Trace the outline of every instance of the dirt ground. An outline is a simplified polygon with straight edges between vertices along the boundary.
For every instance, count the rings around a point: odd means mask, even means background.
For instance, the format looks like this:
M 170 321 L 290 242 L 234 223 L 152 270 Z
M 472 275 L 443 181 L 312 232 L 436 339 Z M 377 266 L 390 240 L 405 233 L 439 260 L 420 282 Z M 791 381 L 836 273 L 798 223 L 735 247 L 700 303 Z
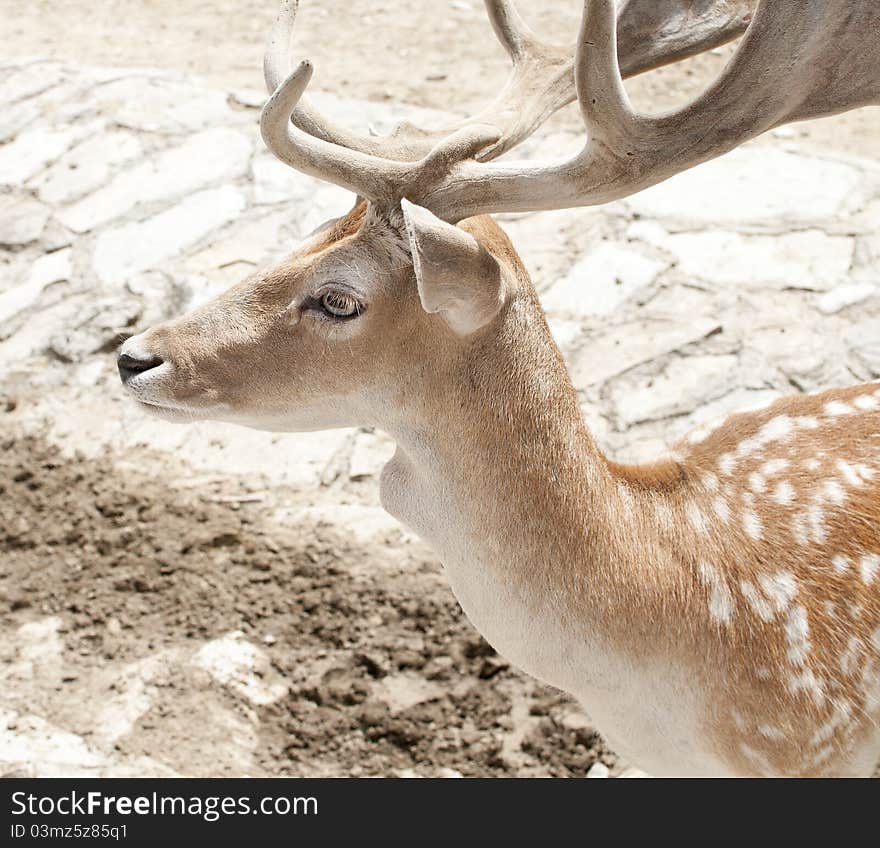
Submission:
M 53 723 L 83 725 L 82 711 L 96 697 L 95 675 L 110 663 L 129 666 L 152 656 L 186 651 L 233 630 L 264 646 L 273 669 L 291 684 L 284 698 L 262 708 L 254 771 L 266 775 L 326 776 L 456 772 L 463 775 L 583 775 L 597 759 L 612 767 L 617 762 L 569 699 L 514 672 L 468 624 L 442 578 L 439 565 L 421 548 L 403 555 L 357 544 L 329 526 L 284 527 L 264 521 L 257 506 L 211 502 L 211 492 L 172 491 L 156 477 L 128 473 L 124 480 L 107 460 L 65 459 L 38 438 L 5 436 L 0 443 L 0 604 L 5 625 L 25 624 L 37 615 L 63 617 L 64 667 L 59 686 L 47 697 L 44 689 L 19 683 L 7 691 L 6 706 L 43 715 Z M 197 728 L 204 708 L 190 676 L 172 668 L 161 679 L 159 698 L 116 747 L 126 757 L 156 756 L 183 773 L 207 776 L 234 770 Z M 247 714 L 249 703 L 229 693 L 229 709 Z M 0 649 L 0 664 L 15 661 L 7 644 Z
M 625 769 L 571 699 L 512 670 L 466 622 L 429 549 L 398 534 L 370 543 L 320 519 L 279 522 L 276 507 L 312 506 L 312 496 L 289 487 L 267 498 L 227 497 L 236 487 L 236 471 L 190 489 L 169 483 L 185 474 L 174 452 L 137 448 L 120 456 L 64 455 L 36 429 L 7 422 L 45 390 L 21 373 L 15 385 L 0 386 L 0 624 L 5 635 L 21 633 L 41 622 L 60 622 L 51 634 L 55 660 L 36 653 L 27 673 L 19 673 L 29 649 L 0 638 L 0 684 L 5 688 L 4 709 L 40 716 L 130 763 L 153 757 L 174 773 L 197 775 L 583 775 L 599 761 L 614 774 Z M 423 0 L 302 0 L 297 45 L 316 63 L 315 88 L 339 95 L 461 112 L 475 111 L 499 88 L 507 60 L 491 36 L 479 0 L 430 2 Z M 276 0 L 106 0 L 98 8 L 81 0 L 0 1 L 5 60 L 42 55 L 70 65 L 156 67 L 199 77 L 217 88 L 258 90 L 264 40 L 276 10 Z M 189 657 L 232 632 L 259 646 L 268 662 L 258 676 L 285 685 L 262 704 L 194 669 Z M 773 141 L 805 152 L 876 156 L 876 112 L 864 111 L 788 128 Z M 659 112 L 689 99 L 725 65 L 731 46 L 627 83 L 637 106 Z M 535 30 L 559 44 L 569 40 L 580 12 L 578 1 L 540 3 L 521 0 L 520 6 Z M 112 694 L 135 723 L 116 736 L 107 736 L 105 711 L 95 709 L 96 692 Z M 555 119 L 557 126 L 577 126 L 578 113 L 571 107 Z M 120 682 L 119 669 L 137 669 L 135 683 Z M 141 673 L 155 657 L 163 658 L 160 669 Z M 240 490 L 253 488 L 253 480 L 241 473 Z M 112 369 L 112 345 L 102 354 Z

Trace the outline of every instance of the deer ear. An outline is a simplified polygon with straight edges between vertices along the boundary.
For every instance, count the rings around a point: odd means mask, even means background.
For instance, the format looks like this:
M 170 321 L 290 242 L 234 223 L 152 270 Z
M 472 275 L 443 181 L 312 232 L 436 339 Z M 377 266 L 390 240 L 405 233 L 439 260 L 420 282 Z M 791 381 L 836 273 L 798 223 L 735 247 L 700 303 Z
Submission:
M 504 301 L 504 289 L 500 265 L 471 234 L 434 216 L 430 211 L 403 199 L 401 203 L 421 302 L 426 312 L 439 314 L 453 331 L 461 335 L 471 334 L 487 324 L 496 316 Z

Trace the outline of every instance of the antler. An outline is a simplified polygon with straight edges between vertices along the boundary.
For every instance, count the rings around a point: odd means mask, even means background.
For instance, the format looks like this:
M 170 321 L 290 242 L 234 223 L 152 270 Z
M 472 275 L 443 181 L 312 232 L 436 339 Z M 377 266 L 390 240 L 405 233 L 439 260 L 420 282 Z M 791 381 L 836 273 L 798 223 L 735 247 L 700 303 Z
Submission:
M 524 59 L 537 43 L 508 0 L 486 0 L 494 27 L 515 61 L 511 80 L 492 108 L 443 135 L 428 133 L 366 141 L 333 125 L 300 99 L 312 72 L 307 61 L 278 86 L 262 112 L 261 127 L 266 144 L 279 158 L 300 170 L 340 184 L 377 203 L 396 205 L 404 196 L 450 221 L 488 212 L 516 212 L 597 204 L 626 196 L 718 155 L 779 124 L 880 102 L 880 75 L 872 58 L 873 40 L 868 36 L 880 28 L 880 3 L 854 3 L 850 0 L 801 0 L 794 15 L 789 4 L 761 0 L 738 50 L 717 81 L 688 106 L 658 118 L 636 113 L 625 94 L 618 56 L 614 0 L 586 0 L 575 58 L 575 86 L 588 136 L 584 149 L 567 161 L 533 163 L 475 161 L 475 155 L 488 160 L 531 132 L 553 109 L 534 102 L 537 93 L 548 90 L 548 76 L 528 76 Z M 725 20 L 728 33 L 742 23 L 743 3 L 718 0 L 722 14 L 710 14 L 706 0 L 659 0 L 652 13 L 672 27 L 651 47 L 641 47 L 630 67 L 652 66 L 699 43 L 708 46 L 722 39 L 705 22 Z M 266 75 L 269 86 L 280 76 L 278 31 L 290 35 L 296 3 L 287 1 L 266 59 Z M 648 0 L 631 0 L 622 11 L 633 22 L 653 19 L 635 13 Z M 696 21 L 696 35 L 682 35 L 682 21 Z M 512 109 L 519 91 L 519 117 Z M 640 31 L 634 22 L 625 32 Z M 670 9 L 686 10 L 675 18 Z
M 728 151 L 763 132 L 784 123 L 833 114 L 866 105 L 880 104 L 880 77 L 874 33 L 880 31 L 880 3 L 845 0 L 804 0 L 796 5 L 770 0 L 761 0 L 737 51 L 719 78 L 689 106 L 656 118 L 635 112 L 627 98 L 617 57 L 613 0 L 586 0 L 576 58 L 576 80 L 578 97 L 588 136 L 584 149 L 567 161 L 547 163 L 480 163 L 461 160 L 438 186 L 421 193 L 420 202 L 448 221 L 488 212 L 517 212 L 599 204 L 624 197 Z
M 437 130 L 424 130 L 405 121 L 386 137 L 359 135 L 327 118 L 306 98 L 299 99 L 290 120 L 309 135 L 354 151 L 397 161 L 416 161 L 426 156 L 437 143 L 467 126 L 493 125 L 501 129 L 499 141 L 477 154 L 481 162 L 494 159 L 523 141 L 554 113 L 576 99 L 573 56 L 574 49 L 542 43 L 522 19 L 511 0 L 484 0 L 493 30 L 513 62 L 509 77 L 493 103 L 465 121 Z M 619 22 L 622 75 L 628 77 L 724 43 L 744 31 L 756 0 L 628 0 L 621 10 Z M 269 37 L 264 58 L 264 75 L 269 95 L 274 94 L 290 73 L 289 54 L 299 0 L 284 0 Z

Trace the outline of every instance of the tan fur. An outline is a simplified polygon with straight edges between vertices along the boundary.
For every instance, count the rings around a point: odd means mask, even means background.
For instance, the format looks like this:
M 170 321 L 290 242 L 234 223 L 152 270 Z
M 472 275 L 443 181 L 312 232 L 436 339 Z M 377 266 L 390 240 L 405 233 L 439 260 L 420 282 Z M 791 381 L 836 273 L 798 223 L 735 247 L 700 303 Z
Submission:
M 402 448 L 383 476 L 383 502 L 439 549 L 466 610 L 488 638 L 530 672 L 598 705 L 614 704 L 618 670 L 628 690 L 643 684 L 645 704 L 654 696 L 649 680 L 683 681 L 680 698 L 697 705 L 682 746 L 693 749 L 671 768 L 737 774 L 841 774 L 870 771 L 878 747 L 874 734 L 880 711 L 880 589 L 878 513 L 880 509 L 880 386 L 859 386 L 781 400 L 765 409 L 737 415 L 676 445 L 674 458 L 643 466 L 623 466 L 602 457 L 584 423 L 577 398 L 526 271 L 505 234 L 487 217 L 461 223 L 501 264 L 510 295 L 499 315 L 480 332 L 463 339 L 420 307 L 400 221 L 361 205 L 275 269 L 245 282 L 194 313 L 130 340 L 130 348 L 162 355 L 170 370 L 131 392 L 143 402 L 185 409 L 188 417 L 215 417 L 273 429 L 365 425 L 385 428 Z M 328 276 L 353 276 L 369 300 L 361 318 L 339 326 L 323 323 L 297 305 Z M 605 663 L 595 677 L 579 656 L 580 644 Z M 543 634 L 563 633 L 565 656 L 555 656 Z M 672 691 L 657 722 L 673 721 L 677 695 Z M 511 612 L 497 611 L 492 587 L 502 587 Z M 837 555 L 850 558 L 844 570 L 833 565 Z M 627 739 L 611 737 L 627 754 Z

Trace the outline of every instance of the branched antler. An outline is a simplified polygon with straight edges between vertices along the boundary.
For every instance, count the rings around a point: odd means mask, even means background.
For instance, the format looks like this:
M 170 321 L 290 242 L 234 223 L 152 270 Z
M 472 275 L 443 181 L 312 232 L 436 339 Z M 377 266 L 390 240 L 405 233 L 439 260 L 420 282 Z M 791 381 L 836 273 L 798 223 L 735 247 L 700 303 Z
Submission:
M 301 97 L 312 73 L 307 61 L 282 80 L 297 0 L 285 0 L 265 60 L 266 82 L 274 92 L 263 110 L 261 128 L 268 147 L 282 160 L 304 172 L 333 181 L 377 203 L 397 204 L 404 196 L 451 222 L 485 212 L 514 212 L 597 204 L 623 197 L 716 156 L 779 124 L 880 102 L 880 80 L 874 34 L 880 30 L 880 3 L 845 0 L 800 0 L 795 9 L 780 0 L 762 0 L 753 15 L 748 0 L 629 0 L 616 20 L 614 0 L 586 0 L 572 71 L 564 50 L 541 43 L 523 22 L 510 0 L 485 0 L 494 30 L 514 61 L 506 86 L 489 108 L 443 132 L 426 132 L 408 126 L 383 139 L 363 138 L 333 124 Z M 633 110 L 622 84 L 624 76 L 726 41 L 747 25 L 747 33 L 719 79 L 689 105 L 663 116 L 646 116 Z M 571 99 L 572 78 L 588 135 L 583 149 L 572 158 L 556 162 L 490 162 L 533 132 L 551 114 Z M 644 37 L 655 26 L 656 37 Z

